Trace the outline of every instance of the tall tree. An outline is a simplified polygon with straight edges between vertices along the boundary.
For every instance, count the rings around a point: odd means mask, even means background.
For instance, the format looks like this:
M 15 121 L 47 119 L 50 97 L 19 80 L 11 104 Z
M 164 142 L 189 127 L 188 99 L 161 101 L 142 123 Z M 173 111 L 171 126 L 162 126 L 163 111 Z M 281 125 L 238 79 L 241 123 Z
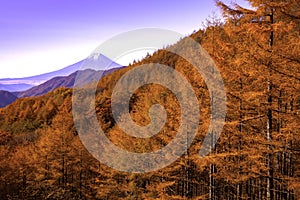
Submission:
M 265 136 L 265 140 L 258 141 L 266 157 L 266 173 L 260 174 L 260 183 L 265 189 L 262 195 L 269 199 L 273 199 L 277 196 L 283 194 L 275 194 L 276 187 L 287 188 L 286 175 L 282 174 L 278 168 L 278 164 L 274 157 L 279 155 L 286 154 L 284 148 L 290 148 L 291 142 L 290 138 L 298 135 L 297 131 L 298 125 L 293 124 L 297 119 L 297 115 L 293 116 L 282 110 L 281 106 L 283 101 L 288 102 L 295 98 L 299 100 L 299 60 L 294 56 L 299 53 L 299 8 L 299 1 L 272 1 L 248 0 L 254 10 L 245 9 L 237 5 L 233 9 L 219 1 L 218 5 L 223 9 L 224 15 L 227 19 L 227 24 L 234 24 L 230 30 L 242 38 L 241 42 L 235 44 L 239 52 L 243 52 L 240 59 L 248 68 L 246 70 L 256 72 L 257 79 L 256 86 L 252 92 L 252 96 L 260 102 L 252 109 L 264 108 L 259 112 L 265 116 L 259 128 Z M 281 180 L 280 183 L 275 185 L 275 178 Z M 276 193 L 285 193 L 285 191 L 280 191 Z M 286 96 L 282 96 L 283 90 Z M 283 131 L 288 129 L 292 131 Z M 258 68 L 253 71 L 256 66 Z M 293 132 L 290 128 L 294 129 Z

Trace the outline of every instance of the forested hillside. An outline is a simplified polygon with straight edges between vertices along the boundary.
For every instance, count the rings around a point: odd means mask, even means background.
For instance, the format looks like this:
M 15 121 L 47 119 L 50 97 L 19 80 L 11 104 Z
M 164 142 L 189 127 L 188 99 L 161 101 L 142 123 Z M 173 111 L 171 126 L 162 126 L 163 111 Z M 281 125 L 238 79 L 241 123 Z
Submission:
M 204 81 L 191 64 L 184 59 L 168 51 L 169 48 L 181 48 L 184 38 L 176 44 L 160 50 L 142 60 L 105 76 L 99 81 L 95 103 L 99 124 L 112 142 L 125 149 L 134 152 L 151 152 L 167 145 L 174 137 L 179 127 L 181 110 L 177 99 L 168 89 L 152 83 L 139 88 L 131 98 L 130 105 L 130 115 L 135 123 L 146 126 L 150 121 L 148 111 L 151 105 L 158 103 L 165 107 L 167 114 L 166 124 L 158 134 L 148 139 L 135 138 L 124 134 L 117 125 L 111 113 L 111 94 L 116 83 L 124 73 L 142 64 L 159 63 L 172 67 L 182 74 L 192 86 L 199 102 L 200 122 L 197 134 L 191 146 L 186 153 L 172 164 L 158 171 L 146 173 L 129 173 L 116 171 L 99 162 L 90 155 L 82 144 L 75 128 L 72 116 L 72 89 L 60 88 L 41 97 L 20 99 L 0 111 L 0 199 L 269 199 L 300 199 L 300 41 L 300 0 L 277 1 L 248 0 L 256 10 L 249 10 L 239 7 L 229 7 L 221 2 L 217 4 L 223 11 L 225 22 L 213 18 L 207 20 L 205 28 L 195 32 L 189 36 L 201 44 L 214 60 L 224 80 L 227 96 L 227 108 L 226 123 L 216 146 L 208 156 L 200 159 L 198 152 L 210 122 L 211 103 L 209 93 Z M 192 49 L 184 49 L 192 57 L 198 56 Z M 84 113 L 88 116 L 92 113 Z

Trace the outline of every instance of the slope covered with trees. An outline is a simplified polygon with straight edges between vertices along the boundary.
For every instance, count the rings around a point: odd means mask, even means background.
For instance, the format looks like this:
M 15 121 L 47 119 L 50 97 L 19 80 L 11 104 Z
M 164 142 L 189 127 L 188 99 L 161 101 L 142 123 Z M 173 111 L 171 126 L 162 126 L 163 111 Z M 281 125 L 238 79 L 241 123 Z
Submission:
M 204 47 L 216 63 L 224 80 L 227 96 L 227 108 L 226 123 L 217 144 L 211 153 L 200 160 L 198 153 L 210 122 L 211 102 L 205 81 L 186 60 L 168 51 L 169 48 L 181 49 L 184 39 L 173 45 L 160 50 L 140 61 L 107 75 L 99 82 L 95 103 L 99 124 L 113 143 L 127 150 L 135 152 L 151 152 L 164 146 L 172 140 L 179 128 L 180 116 L 180 107 L 177 99 L 171 91 L 159 85 L 153 84 L 146 85 L 138 89 L 130 99 L 130 114 L 134 122 L 145 126 L 150 122 L 148 111 L 151 105 L 158 103 L 165 107 L 168 117 L 165 125 L 158 134 L 148 139 L 134 138 L 122 132 L 111 115 L 111 95 L 116 82 L 128 71 L 142 64 L 159 63 L 172 67 L 185 76 L 195 91 L 198 99 L 201 116 L 198 132 L 191 146 L 186 153 L 172 164 L 158 171 L 140 174 L 134 174 L 116 171 L 95 160 L 82 145 L 76 131 L 72 117 L 72 89 L 59 89 L 40 97 L 20 99 L 0 111 L 0 196 L 5 199 L 189 199 L 300 199 L 300 95 L 300 38 L 300 24 L 299 1 L 271 1 L 249 0 L 255 10 L 249 10 L 239 7 L 229 7 L 221 2 L 217 2 L 223 11 L 225 23 L 213 18 L 207 21 L 205 29 L 197 31 L 190 36 Z M 184 50 L 192 57 L 198 56 L 191 48 Z M 135 83 L 124 82 L 125 86 Z M 92 113 L 84 113 L 88 117 Z M 121 163 L 127 160 L 117 160 Z

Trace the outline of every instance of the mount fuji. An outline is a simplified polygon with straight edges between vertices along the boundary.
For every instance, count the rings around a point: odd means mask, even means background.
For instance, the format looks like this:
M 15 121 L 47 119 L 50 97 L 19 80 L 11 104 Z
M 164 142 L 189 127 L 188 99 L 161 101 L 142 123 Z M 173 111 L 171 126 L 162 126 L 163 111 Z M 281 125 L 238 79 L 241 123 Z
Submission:
M 122 66 L 112 61 L 112 60 L 105 56 L 101 54 L 92 54 L 92 55 L 85 59 L 76 63 L 59 70 L 39 75 L 22 78 L 10 78 L 0 79 L 0 90 L 3 90 L 11 92 L 19 92 L 27 90 L 35 86 L 37 86 L 44 83 L 49 80 L 56 77 L 68 76 L 72 74 L 81 69 L 82 66 L 87 67 L 91 67 L 91 63 L 96 65 L 99 71 L 100 70 L 104 71 L 109 69 L 122 67 Z
M 81 73 L 81 78 L 80 82 L 82 85 L 89 84 L 91 80 L 95 80 L 96 78 L 110 73 L 123 67 L 105 56 L 101 54 L 93 54 L 85 59 L 81 61 L 69 66 L 59 70 L 39 75 L 29 77 L 21 78 L 14 78 L 0 79 L 0 108 L 4 107 L 14 102 L 18 98 L 31 97 L 43 95 L 56 89 L 56 88 L 63 87 L 72 88 L 78 73 Z

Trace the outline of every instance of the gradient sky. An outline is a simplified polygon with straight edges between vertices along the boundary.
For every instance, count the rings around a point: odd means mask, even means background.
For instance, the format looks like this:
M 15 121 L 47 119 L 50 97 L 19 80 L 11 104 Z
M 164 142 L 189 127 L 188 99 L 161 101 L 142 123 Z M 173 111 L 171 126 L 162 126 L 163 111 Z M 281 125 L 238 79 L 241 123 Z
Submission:
M 173 30 L 185 35 L 199 29 L 206 18 L 214 12 L 219 13 L 219 9 L 215 5 L 214 0 L 114 0 L 26 0 L 22 1 L 18 0 L 0 0 L 0 70 L 1 68 L 0 78 L 12 78 L 29 76 L 57 70 L 79 61 L 86 57 L 102 42 L 111 37 L 120 33 L 140 28 L 150 27 L 163 28 Z M 238 3 L 245 4 L 243 0 L 239 0 Z

